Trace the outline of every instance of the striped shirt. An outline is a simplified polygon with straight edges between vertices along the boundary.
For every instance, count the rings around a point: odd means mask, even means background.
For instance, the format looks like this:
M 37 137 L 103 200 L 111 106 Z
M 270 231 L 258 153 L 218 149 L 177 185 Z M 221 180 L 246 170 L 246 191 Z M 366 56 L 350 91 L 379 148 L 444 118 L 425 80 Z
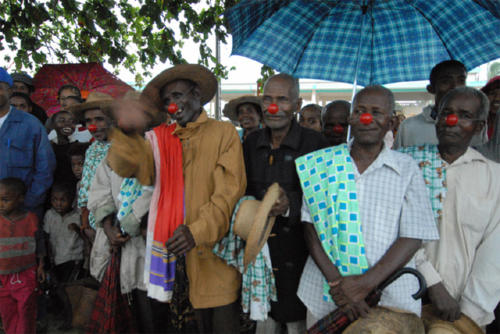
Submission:
M 22 218 L 16 221 L 12 221 L 0 215 L 0 274 L 5 275 L 20 272 L 36 265 L 36 236 L 38 228 L 38 220 L 34 213 L 29 212 Z

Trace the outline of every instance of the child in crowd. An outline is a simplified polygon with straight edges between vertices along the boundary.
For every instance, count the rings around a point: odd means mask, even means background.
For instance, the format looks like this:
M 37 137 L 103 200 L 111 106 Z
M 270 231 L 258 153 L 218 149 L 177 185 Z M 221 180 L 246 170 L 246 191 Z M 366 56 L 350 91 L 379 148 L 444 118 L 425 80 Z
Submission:
M 23 211 L 23 205 L 26 187 L 23 181 L 17 178 L 5 178 L 0 180 L 0 313 L 4 329 L 7 334 L 22 333 L 35 333 L 36 327 L 37 299 L 37 280 L 42 283 L 45 279 L 45 273 L 43 267 L 44 243 L 43 234 L 38 229 L 38 220 L 35 213 Z M 39 258 L 39 262 L 37 267 L 37 254 Z
M 50 141 L 55 154 L 57 163 L 54 175 L 54 182 L 61 183 L 71 183 L 76 184 L 77 180 L 73 174 L 70 161 L 68 156 L 68 152 L 71 143 L 76 140 L 70 136 L 75 132 L 75 120 L 73 114 L 67 111 L 62 110 L 52 116 L 52 120 L 57 136 Z
M 82 175 L 85 158 L 86 151 L 90 144 L 86 143 L 74 142 L 76 143 L 72 143 L 68 151 L 68 156 L 70 160 L 72 172 L 77 180 L 76 189 L 76 194 L 78 194 L 80 190 L 81 184 Z M 92 239 L 93 235 L 88 234 L 82 226 L 80 226 L 84 242 L 84 258 L 83 269 L 88 271 L 89 267 L 89 262 L 90 252 L 92 245 Z M 76 196 L 72 206 L 81 212 L 80 208 L 78 208 Z
M 75 142 L 70 145 L 67 153 L 71 165 L 71 169 L 73 174 L 77 181 L 76 190 L 76 194 L 78 194 L 80 189 L 83 170 L 85 159 L 85 155 L 88 148 L 90 144 L 86 143 Z M 75 206 L 73 207 L 77 207 L 75 200 Z
M 80 237 L 79 233 L 80 229 L 80 215 L 77 209 L 73 208 L 73 203 L 75 196 L 75 189 L 73 184 L 55 183 L 52 188 L 50 198 L 52 207 L 46 213 L 44 219 L 44 231 L 49 235 L 51 260 L 53 267 L 52 271 L 55 277 L 58 286 L 56 291 L 57 295 L 63 304 L 64 323 L 62 329 L 70 328 L 72 316 L 71 305 L 64 289 L 64 283 L 74 280 L 78 277 L 82 267 L 83 261 L 83 241 Z

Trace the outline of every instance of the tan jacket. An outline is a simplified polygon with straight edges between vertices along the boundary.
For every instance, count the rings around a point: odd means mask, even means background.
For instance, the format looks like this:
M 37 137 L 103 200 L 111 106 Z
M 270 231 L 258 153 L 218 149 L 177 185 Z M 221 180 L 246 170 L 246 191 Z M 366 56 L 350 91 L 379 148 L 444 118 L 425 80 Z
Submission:
M 183 162 L 185 189 L 185 223 L 189 228 L 195 240 L 196 247 L 186 254 L 186 266 L 189 283 L 189 292 L 190 300 L 194 308 L 208 308 L 226 305 L 236 301 L 241 283 L 240 273 L 234 268 L 229 266 L 212 252 L 214 245 L 228 232 L 230 219 L 236 202 L 243 196 L 246 188 L 246 179 L 244 162 L 241 143 L 238 134 L 232 124 L 209 119 L 203 111 L 196 121 L 188 124 L 183 128 L 178 125 L 174 133 L 181 139 L 183 150 Z

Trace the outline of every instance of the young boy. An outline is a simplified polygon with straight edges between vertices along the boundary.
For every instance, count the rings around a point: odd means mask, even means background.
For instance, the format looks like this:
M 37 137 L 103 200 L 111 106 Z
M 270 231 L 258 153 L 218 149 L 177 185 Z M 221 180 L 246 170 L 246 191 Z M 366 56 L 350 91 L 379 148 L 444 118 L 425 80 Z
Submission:
M 44 230 L 49 236 L 51 255 L 51 262 L 53 265 L 53 272 L 58 284 L 57 291 L 57 295 L 64 305 L 63 313 L 65 317 L 65 321 L 61 328 L 67 329 L 71 327 L 71 305 L 65 292 L 62 284 L 76 279 L 82 267 L 83 261 L 83 240 L 79 237 L 80 225 L 80 215 L 77 209 L 73 208 L 73 203 L 75 195 L 74 184 L 57 183 L 52 186 L 50 201 L 52 208 L 47 211 L 44 218 Z
M 75 118 L 70 112 L 62 110 L 52 116 L 52 120 L 57 136 L 50 141 L 55 154 L 57 163 L 55 172 L 54 173 L 54 182 L 60 183 L 60 182 L 76 184 L 77 181 L 72 172 L 71 165 L 67 154 L 70 146 L 70 143 L 76 140 L 70 136 L 75 132 Z
M 42 283 L 45 279 L 42 254 L 43 246 L 43 234 L 38 229 L 38 220 L 35 214 L 31 212 L 27 212 L 22 209 L 26 191 L 26 187 L 23 181 L 17 178 L 5 178 L 0 180 L 0 313 L 4 329 L 7 334 L 22 333 L 35 333 L 36 325 L 37 299 L 37 280 Z M 37 267 L 37 253 L 39 257 L 39 262 Z
M 76 190 L 76 194 L 78 194 L 80 189 L 83 170 L 85 159 L 85 155 L 88 148 L 90 144 L 86 143 L 75 142 L 70 145 L 67 153 L 71 165 L 71 169 L 73 174 L 77 181 Z M 73 206 L 77 207 L 76 202 Z

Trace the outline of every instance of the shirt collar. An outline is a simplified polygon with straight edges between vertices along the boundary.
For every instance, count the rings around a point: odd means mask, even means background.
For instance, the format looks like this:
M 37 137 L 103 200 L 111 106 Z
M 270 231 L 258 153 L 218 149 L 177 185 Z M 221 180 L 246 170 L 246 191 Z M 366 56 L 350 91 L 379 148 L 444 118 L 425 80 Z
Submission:
M 286 146 L 294 150 L 298 150 L 301 142 L 301 137 L 302 129 L 295 119 L 292 119 L 290 128 L 287 134 L 280 145 L 280 148 Z M 271 130 L 268 128 L 266 128 L 262 130 L 264 134 L 258 137 L 257 143 L 257 147 L 269 147 L 271 143 Z
M 383 143 L 383 147 L 376 158 L 365 171 L 363 174 L 373 169 L 377 169 L 385 165 L 393 170 L 400 175 L 402 174 L 401 168 L 396 158 L 394 152 Z M 350 150 L 354 139 L 351 139 L 348 144 L 349 150 Z
M 473 148 L 472 147 L 468 147 L 464 154 L 460 156 L 460 157 L 450 164 L 450 167 L 457 166 L 473 162 L 473 161 L 477 161 L 486 162 L 489 160 L 486 158 L 479 152 Z
M 436 106 L 432 105 L 427 105 L 429 106 L 424 107 L 423 112 L 423 116 L 425 120 L 425 121 L 435 123 L 436 121 L 434 117 L 433 119 L 434 107 Z
M 177 122 L 176 127 L 173 133 L 173 134 L 177 135 L 180 139 L 182 137 L 190 134 L 198 128 L 203 124 L 207 122 L 209 118 L 205 110 L 202 110 L 200 114 L 197 119 L 193 122 L 191 122 L 187 123 L 185 127 L 180 126 Z

